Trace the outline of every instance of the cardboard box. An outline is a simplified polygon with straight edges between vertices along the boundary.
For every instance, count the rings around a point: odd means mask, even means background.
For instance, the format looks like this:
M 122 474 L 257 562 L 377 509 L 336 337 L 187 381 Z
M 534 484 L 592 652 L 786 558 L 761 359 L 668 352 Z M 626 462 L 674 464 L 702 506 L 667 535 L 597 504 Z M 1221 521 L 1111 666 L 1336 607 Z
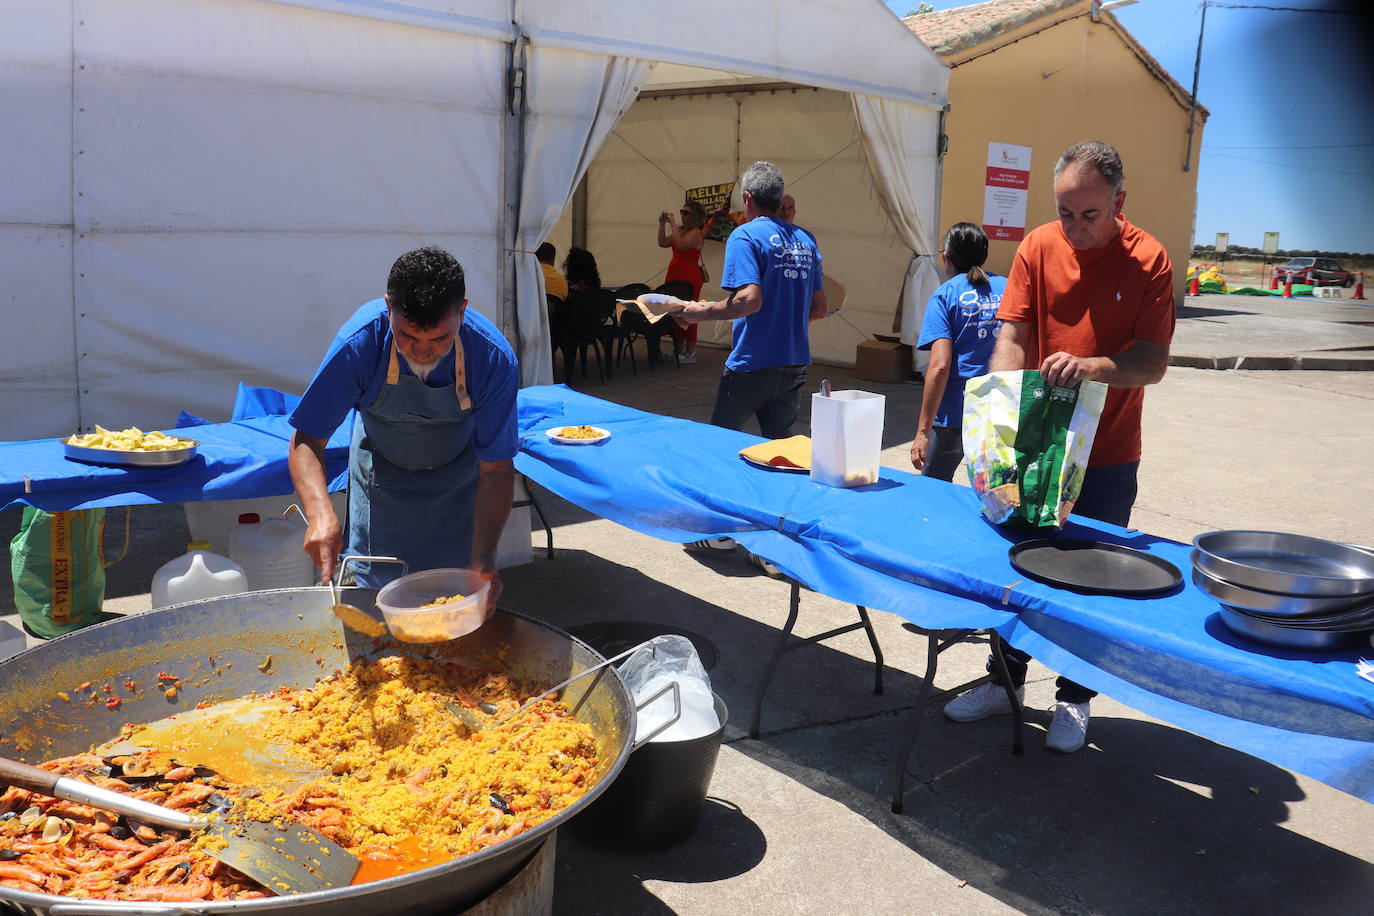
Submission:
M 913 363 L 911 346 L 902 343 L 896 338 L 880 336 L 878 338 L 860 343 L 856 349 L 855 374 L 857 378 L 881 382 L 902 382 L 911 378 Z

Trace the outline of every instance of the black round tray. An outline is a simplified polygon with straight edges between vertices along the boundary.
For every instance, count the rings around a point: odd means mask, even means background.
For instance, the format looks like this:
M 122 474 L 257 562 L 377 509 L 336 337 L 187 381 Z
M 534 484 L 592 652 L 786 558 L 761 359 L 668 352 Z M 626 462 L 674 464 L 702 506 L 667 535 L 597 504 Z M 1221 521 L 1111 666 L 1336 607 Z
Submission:
M 1167 591 L 1182 584 L 1182 574 L 1174 564 L 1134 548 L 1105 542 L 1069 539 L 1038 538 L 1020 543 L 1010 548 L 1009 557 L 1013 568 L 1036 581 L 1085 593 L 1124 596 L 1150 595 Z

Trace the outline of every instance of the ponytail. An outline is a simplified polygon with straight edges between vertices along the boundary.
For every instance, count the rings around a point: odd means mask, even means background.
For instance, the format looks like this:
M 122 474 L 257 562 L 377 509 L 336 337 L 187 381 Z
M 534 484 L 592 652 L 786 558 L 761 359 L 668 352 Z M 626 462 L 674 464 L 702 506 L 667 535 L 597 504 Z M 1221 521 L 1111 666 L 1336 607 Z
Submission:
M 977 225 L 966 222 L 955 223 L 948 231 L 944 243 L 944 252 L 957 271 L 967 274 L 968 282 L 976 287 L 988 284 L 988 276 L 981 266 L 986 260 L 988 252 L 988 239 L 983 230 Z

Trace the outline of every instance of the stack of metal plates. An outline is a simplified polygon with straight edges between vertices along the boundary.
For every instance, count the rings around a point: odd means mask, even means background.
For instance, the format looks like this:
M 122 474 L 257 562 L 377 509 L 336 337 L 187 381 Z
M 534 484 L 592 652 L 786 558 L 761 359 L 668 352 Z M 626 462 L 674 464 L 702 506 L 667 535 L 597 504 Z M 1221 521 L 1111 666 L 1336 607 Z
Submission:
M 1230 630 L 1255 641 L 1280 648 L 1321 650 L 1367 643 L 1374 626 L 1374 550 L 1308 536 L 1273 532 L 1235 530 L 1212 532 L 1194 538 L 1192 582 L 1221 603 L 1221 619 Z

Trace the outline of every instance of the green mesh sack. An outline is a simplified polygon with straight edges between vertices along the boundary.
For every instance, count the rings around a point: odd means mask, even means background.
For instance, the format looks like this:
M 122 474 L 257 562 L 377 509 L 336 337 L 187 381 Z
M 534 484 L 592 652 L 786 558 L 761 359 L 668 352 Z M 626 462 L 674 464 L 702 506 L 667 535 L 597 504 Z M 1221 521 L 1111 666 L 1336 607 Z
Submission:
M 15 605 L 25 625 L 38 637 L 51 638 L 100 621 L 106 582 L 103 549 L 105 509 L 51 512 L 25 506 L 19 531 L 11 541 L 11 566 Z

